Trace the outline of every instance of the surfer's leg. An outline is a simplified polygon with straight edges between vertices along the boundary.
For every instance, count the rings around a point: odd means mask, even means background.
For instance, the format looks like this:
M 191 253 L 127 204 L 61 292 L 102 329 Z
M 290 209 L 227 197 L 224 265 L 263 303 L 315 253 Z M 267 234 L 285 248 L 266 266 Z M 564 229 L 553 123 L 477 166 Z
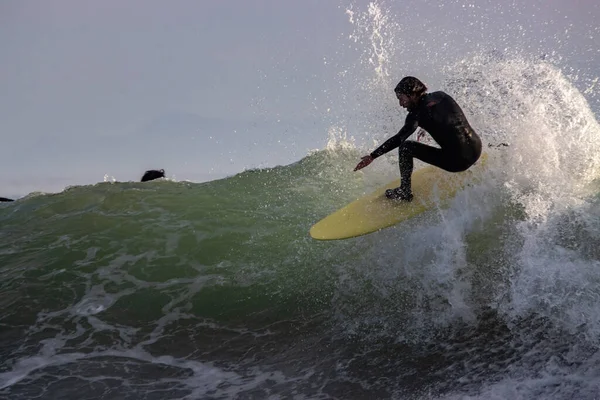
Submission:
M 406 141 L 407 147 L 400 150 L 400 165 L 402 175 L 403 163 L 407 164 L 404 168 L 407 172 L 409 169 L 412 173 L 413 163 L 413 158 L 416 158 L 426 163 L 437 167 L 449 172 L 459 172 L 467 170 L 473 164 L 477 161 L 481 153 L 481 147 L 479 146 L 446 149 L 438 148 L 426 145 L 422 143 L 411 141 Z
M 443 169 L 452 172 L 457 170 L 457 164 L 450 152 L 414 141 L 407 141 L 399 147 L 399 166 L 401 178 L 401 187 L 394 189 L 386 190 L 386 197 L 396 199 L 409 201 L 413 199 L 411 180 L 414 164 L 414 158 Z
M 405 141 L 399 148 L 399 166 L 401 178 L 401 184 L 398 188 L 386 190 L 385 194 L 387 198 L 398 200 L 411 201 L 413 197 L 411 186 L 411 178 L 414 165 L 413 158 L 414 148 L 414 144 L 421 144 L 414 141 Z

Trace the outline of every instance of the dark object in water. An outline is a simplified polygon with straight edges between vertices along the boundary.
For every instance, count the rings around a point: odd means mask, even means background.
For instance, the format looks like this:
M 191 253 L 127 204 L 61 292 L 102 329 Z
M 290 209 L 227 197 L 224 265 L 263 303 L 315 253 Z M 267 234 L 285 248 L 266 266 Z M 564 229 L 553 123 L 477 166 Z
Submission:
M 146 171 L 141 179 L 141 182 L 151 181 L 156 179 L 165 177 L 165 173 L 164 169 L 159 169 L 161 170 L 150 170 Z
M 11 202 L 15 200 L 7 198 L 1 197 L 0 198 L 0 202 Z

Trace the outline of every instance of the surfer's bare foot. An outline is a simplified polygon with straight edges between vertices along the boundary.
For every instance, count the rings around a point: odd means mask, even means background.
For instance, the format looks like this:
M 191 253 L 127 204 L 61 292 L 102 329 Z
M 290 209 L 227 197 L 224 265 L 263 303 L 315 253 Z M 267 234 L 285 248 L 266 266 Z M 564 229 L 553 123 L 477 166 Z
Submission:
M 413 195 L 411 190 L 405 190 L 399 187 L 400 188 L 390 189 L 386 190 L 385 195 L 388 199 L 403 201 L 405 201 L 409 202 L 413 200 Z

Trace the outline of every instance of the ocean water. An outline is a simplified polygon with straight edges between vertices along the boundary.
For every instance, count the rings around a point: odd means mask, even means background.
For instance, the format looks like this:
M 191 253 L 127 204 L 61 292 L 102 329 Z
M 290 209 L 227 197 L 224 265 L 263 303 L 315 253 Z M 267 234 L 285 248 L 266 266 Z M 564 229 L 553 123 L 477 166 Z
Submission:
M 377 233 L 345 241 L 317 242 L 307 232 L 320 218 L 398 175 L 394 155 L 387 156 L 359 174 L 351 171 L 370 144 L 359 144 L 343 125 L 361 125 L 355 121 L 332 120 L 328 146 L 285 166 L 250 170 L 223 179 L 201 183 L 164 180 L 146 183 L 110 182 L 71 187 L 59 193 L 32 193 L 14 202 L 0 204 L 0 399 L 600 399 L 600 127 L 577 79 L 552 62 L 522 55 L 500 55 L 484 51 L 464 58 L 439 70 L 440 88 L 455 96 L 488 147 L 488 168 L 482 181 L 464 189 L 446 206 Z M 377 57 L 370 57 L 374 75 L 361 89 L 379 96 L 378 88 L 392 81 L 384 66 L 393 57 L 380 30 L 389 22 L 375 5 L 363 19 L 351 14 L 358 33 L 367 31 Z

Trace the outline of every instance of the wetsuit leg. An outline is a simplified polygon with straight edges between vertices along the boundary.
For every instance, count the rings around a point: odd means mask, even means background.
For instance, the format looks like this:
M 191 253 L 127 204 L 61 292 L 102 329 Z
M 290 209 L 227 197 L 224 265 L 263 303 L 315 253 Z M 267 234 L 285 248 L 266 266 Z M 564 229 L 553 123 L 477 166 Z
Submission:
M 386 196 L 406 200 L 412 199 L 411 180 L 414 164 L 414 157 L 426 163 L 440 168 L 450 172 L 459 172 L 467 169 L 478 159 L 481 152 L 481 146 L 469 146 L 464 149 L 459 149 L 447 150 L 430 146 L 414 141 L 407 141 L 399 147 L 399 165 L 401 177 L 401 186 L 393 193 L 386 193 Z
M 448 170 L 452 167 L 452 164 L 443 150 L 414 141 L 406 141 L 399 149 L 399 165 L 401 177 L 401 190 L 407 193 L 411 191 L 411 178 L 414 166 L 414 162 L 413 158 L 417 158 L 420 160 L 443 169 Z

